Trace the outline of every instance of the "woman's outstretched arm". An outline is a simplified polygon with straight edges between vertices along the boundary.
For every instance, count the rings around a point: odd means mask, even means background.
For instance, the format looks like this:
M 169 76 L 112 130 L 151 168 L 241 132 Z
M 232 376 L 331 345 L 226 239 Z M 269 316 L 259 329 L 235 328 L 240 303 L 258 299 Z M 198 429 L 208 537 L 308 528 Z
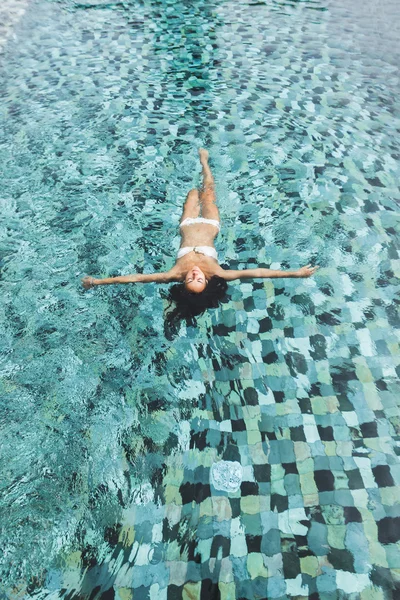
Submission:
M 306 278 L 313 275 L 319 267 L 318 266 L 312 267 L 310 264 L 295 271 L 271 270 L 273 269 L 260 268 L 240 270 L 227 270 L 221 269 L 221 271 L 218 275 L 228 281 L 232 281 L 238 279 L 270 278 Z
M 159 283 L 168 283 L 176 280 L 175 274 L 173 270 L 166 272 L 147 274 L 133 274 L 108 278 L 97 279 L 92 277 L 86 277 L 82 279 L 82 284 L 85 289 L 89 289 L 95 286 L 100 285 L 120 284 L 139 283 L 148 283 L 152 282 Z

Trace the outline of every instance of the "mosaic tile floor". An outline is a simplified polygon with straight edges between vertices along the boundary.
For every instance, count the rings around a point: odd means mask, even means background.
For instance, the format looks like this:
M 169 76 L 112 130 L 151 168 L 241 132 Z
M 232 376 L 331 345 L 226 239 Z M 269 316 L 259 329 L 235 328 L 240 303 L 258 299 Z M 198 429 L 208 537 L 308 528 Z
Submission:
M 4 171 L 2 194 L 2 302 L 0 318 L 2 422 L 1 512 L 0 599 L 69 600 L 395 600 L 400 597 L 400 454 L 399 250 L 399 49 L 394 43 L 400 8 L 390 0 L 376 21 L 356 2 L 265 2 L 33 0 L 7 40 L 1 60 L 2 119 L 0 158 Z M 223 263 L 233 268 L 258 265 L 286 268 L 318 262 L 322 267 L 315 279 L 232 283 L 225 303 L 198 319 L 197 328 L 183 325 L 175 335 L 164 331 L 167 286 L 149 286 L 81 291 L 78 281 L 86 273 L 102 276 L 169 268 L 178 245 L 177 226 L 185 193 L 199 181 L 197 146 L 209 147 L 224 228 L 216 244 Z

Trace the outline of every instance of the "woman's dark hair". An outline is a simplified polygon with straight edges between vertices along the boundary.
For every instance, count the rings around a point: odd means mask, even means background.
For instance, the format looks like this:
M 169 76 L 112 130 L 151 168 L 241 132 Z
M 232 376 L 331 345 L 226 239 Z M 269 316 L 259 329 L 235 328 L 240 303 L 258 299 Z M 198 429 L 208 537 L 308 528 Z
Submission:
M 199 293 L 193 293 L 187 290 L 183 284 L 177 284 L 172 286 L 169 291 L 168 299 L 170 303 L 175 303 L 175 307 L 166 313 L 166 321 L 168 326 L 172 327 L 177 324 L 180 320 L 186 320 L 187 324 L 194 324 L 195 318 L 203 313 L 209 308 L 217 308 L 224 297 L 226 293 L 228 285 L 224 279 L 218 276 L 214 275 L 210 279 L 205 289 Z

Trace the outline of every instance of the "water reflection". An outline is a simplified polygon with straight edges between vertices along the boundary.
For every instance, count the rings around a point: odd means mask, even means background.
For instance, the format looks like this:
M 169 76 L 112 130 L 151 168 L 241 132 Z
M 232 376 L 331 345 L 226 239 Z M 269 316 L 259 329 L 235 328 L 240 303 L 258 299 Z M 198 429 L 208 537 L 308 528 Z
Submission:
M 6 138 L 0 149 L 5 170 L 5 218 L 8 228 L 3 271 L 6 310 L 1 321 L 5 470 L 2 508 L 8 516 L 2 533 L 3 571 L 9 597 L 168 597 L 313 597 L 319 594 L 387 594 L 396 587 L 393 570 L 398 527 L 394 490 L 397 479 L 395 448 L 398 353 L 395 277 L 398 273 L 395 224 L 398 145 L 391 130 L 397 113 L 394 49 L 386 56 L 377 52 L 381 35 L 363 33 L 364 11 L 323 3 L 92 3 L 40 2 L 25 15 L 5 54 L 4 108 L 8 111 Z M 168 339 L 163 335 L 166 290 L 149 287 L 80 292 L 77 280 L 84 272 L 104 274 L 168 268 L 174 256 L 175 234 L 183 197 L 197 179 L 196 145 L 211 145 L 224 227 L 220 256 L 234 268 L 259 264 L 288 268 L 316 260 L 324 267 L 318 280 L 261 282 L 231 286 L 228 303 Z M 225 463 L 243 468 L 235 486 L 216 480 L 212 473 Z

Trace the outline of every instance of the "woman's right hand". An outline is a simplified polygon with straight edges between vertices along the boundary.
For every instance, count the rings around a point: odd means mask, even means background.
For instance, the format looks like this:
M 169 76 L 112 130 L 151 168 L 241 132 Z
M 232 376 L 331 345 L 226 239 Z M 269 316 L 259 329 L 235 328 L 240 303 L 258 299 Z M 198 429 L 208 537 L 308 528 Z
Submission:
M 299 277 L 303 278 L 307 278 L 313 275 L 319 267 L 320 266 L 316 266 L 312 267 L 311 264 L 309 264 L 301 268 L 296 271 L 296 276 Z
M 82 285 L 86 290 L 90 289 L 95 286 L 95 281 L 93 277 L 89 276 L 85 276 L 81 281 Z

